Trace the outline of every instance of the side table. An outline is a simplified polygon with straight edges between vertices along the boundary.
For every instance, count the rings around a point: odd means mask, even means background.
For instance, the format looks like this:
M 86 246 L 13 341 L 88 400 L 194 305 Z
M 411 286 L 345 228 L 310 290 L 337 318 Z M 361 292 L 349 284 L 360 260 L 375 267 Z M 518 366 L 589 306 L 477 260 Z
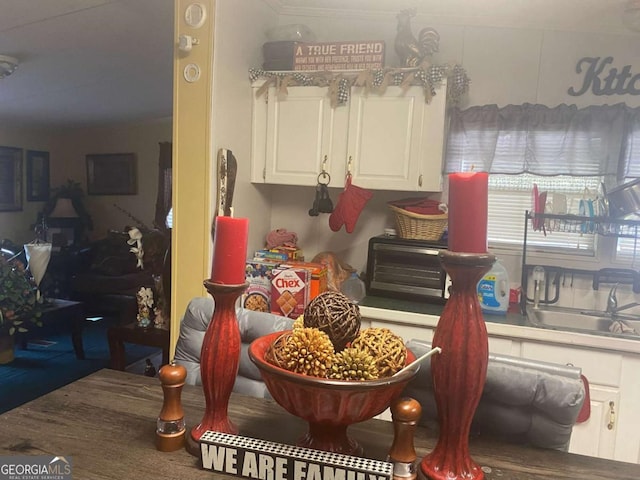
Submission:
M 38 329 L 32 329 L 27 332 L 20 334 L 21 345 L 22 349 L 28 349 L 28 339 L 34 336 L 53 332 L 70 331 L 74 351 L 77 359 L 85 359 L 82 337 L 82 333 L 85 321 L 84 312 L 84 305 L 80 302 L 53 298 L 55 299 L 49 299 L 42 309 L 40 320 L 43 326 Z
M 169 354 L 170 334 L 169 330 L 154 328 L 140 328 L 134 322 L 123 326 L 117 326 L 109 328 L 107 332 L 110 354 L 110 369 L 125 371 L 126 364 L 124 343 L 157 347 L 162 349 L 162 365 L 169 364 Z

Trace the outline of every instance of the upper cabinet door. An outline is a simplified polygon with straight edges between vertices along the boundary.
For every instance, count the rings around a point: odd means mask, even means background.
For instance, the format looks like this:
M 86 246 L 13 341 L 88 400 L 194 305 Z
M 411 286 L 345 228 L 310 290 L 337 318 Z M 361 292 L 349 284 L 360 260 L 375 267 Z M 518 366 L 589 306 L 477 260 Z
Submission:
M 332 108 L 327 87 L 289 86 L 283 98 L 278 98 L 275 87 L 270 87 L 265 95 L 255 95 L 261 84 L 254 84 L 252 164 L 251 182 L 262 183 L 315 186 L 323 170 L 331 175 L 331 186 L 342 186 L 347 173 L 352 173 L 354 184 L 371 189 L 439 192 L 442 187 L 442 164 L 444 147 L 446 114 L 446 84 L 439 88 L 436 95 L 427 103 L 421 86 L 411 86 L 405 92 L 399 87 L 389 86 L 383 94 L 367 93 L 361 88 L 352 88 L 349 104 Z
M 342 164 L 346 147 L 347 115 L 348 107 L 331 108 L 326 88 L 314 87 L 288 87 L 288 92 L 282 99 L 278 98 L 275 88 L 269 88 L 267 107 L 266 149 L 264 181 L 272 184 L 317 185 L 318 175 L 324 170 L 331 174 L 335 154 L 339 155 L 339 160 Z
M 383 95 L 372 93 L 366 94 L 362 88 L 352 89 L 349 125 L 347 169 L 353 176 L 353 182 L 360 186 L 374 189 L 420 191 L 440 191 L 442 187 L 442 158 L 444 137 L 446 98 L 446 86 L 440 89 L 430 103 L 426 102 L 422 87 L 412 86 L 404 93 L 400 87 L 388 87 Z

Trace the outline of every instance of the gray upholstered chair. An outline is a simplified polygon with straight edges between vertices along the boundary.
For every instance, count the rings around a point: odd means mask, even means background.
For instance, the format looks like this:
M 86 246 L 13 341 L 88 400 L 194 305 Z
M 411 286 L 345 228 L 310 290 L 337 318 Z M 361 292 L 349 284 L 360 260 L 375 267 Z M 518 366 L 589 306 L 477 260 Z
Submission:
M 272 332 L 292 329 L 293 319 L 280 316 L 238 308 L 236 312 L 242 342 L 239 369 L 233 391 L 256 397 L 270 397 L 259 371 L 248 356 L 248 346 L 254 339 Z M 180 332 L 176 347 L 174 359 L 176 363 L 184 366 L 187 370 L 186 384 L 201 385 L 200 368 L 200 356 L 201 348 L 207 327 L 212 317 L 215 303 L 211 297 L 197 297 L 190 301 L 181 321 Z
M 567 450 L 572 430 L 585 399 L 585 391 L 580 368 L 502 355 L 490 355 L 487 370 L 487 377 L 483 393 L 472 424 L 471 435 L 487 434 L 500 437 L 515 443 L 524 443 L 539 447 Z M 404 394 L 418 400 L 422 407 L 421 425 L 437 426 L 437 414 L 431 377 L 430 361 L 424 361 L 415 379 L 405 389 Z M 406 345 L 418 357 L 432 348 L 430 343 L 412 339 Z

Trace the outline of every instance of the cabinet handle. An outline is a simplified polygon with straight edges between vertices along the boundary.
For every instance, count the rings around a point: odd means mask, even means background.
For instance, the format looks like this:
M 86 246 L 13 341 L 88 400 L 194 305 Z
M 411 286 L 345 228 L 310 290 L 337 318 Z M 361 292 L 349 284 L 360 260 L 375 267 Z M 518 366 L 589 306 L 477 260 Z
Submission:
M 348 160 L 347 169 L 347 174 L 350 175 L 351 175 L 352 163 L 352 156 L 349 156 Z
M 609 401 L 609 424 L 608 422 L 607 427 L 611 431 L 614 427 L 616 418 L 614 409 L 615 405 L 613 401 Z
M 422 187 L 423 183 L 423 176 L 424 175 L 420 174 L 418 180 L 418 186 L 421 187 Z

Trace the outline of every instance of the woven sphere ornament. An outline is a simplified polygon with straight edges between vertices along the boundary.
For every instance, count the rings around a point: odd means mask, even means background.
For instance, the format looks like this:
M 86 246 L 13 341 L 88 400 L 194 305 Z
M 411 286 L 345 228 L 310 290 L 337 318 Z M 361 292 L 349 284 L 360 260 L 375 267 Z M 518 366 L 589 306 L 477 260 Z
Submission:
M 354 339 L 360 331 L 361 317 L 358 306 L 342 293 L 335 291 L 326 291 L 315 297 L 306 307 L 304 313 L 304 326 L 319 329 L 327 334 L 338 352 L 344 349 L 346 345 Z
M 380 378 L 390 376 L 403 368 L 406 362 L 406 347 L 402 338 L 386 328 L 369 328 L 361 331 L 359 335 L 351 342 L 351 347 L 367 353 L 375 359 Z
M 285 368 L 286 363 L 285 354 L 285 346 L 289 336 L 290 336 L 290 332 L 286 332 L 276 338 L 276 339 L 267 349 L 265 353 L 265 359 L 268 363 L 272 364 L 281 368 Z
M 305 375 L 326 378 L 331 369 L 334 353 L 334 348 L 327 334 L 315 328 L 298 328 L 280 336 L 274 341 L 265 354 L 265 359 L 270 363 L 287 370 Z

